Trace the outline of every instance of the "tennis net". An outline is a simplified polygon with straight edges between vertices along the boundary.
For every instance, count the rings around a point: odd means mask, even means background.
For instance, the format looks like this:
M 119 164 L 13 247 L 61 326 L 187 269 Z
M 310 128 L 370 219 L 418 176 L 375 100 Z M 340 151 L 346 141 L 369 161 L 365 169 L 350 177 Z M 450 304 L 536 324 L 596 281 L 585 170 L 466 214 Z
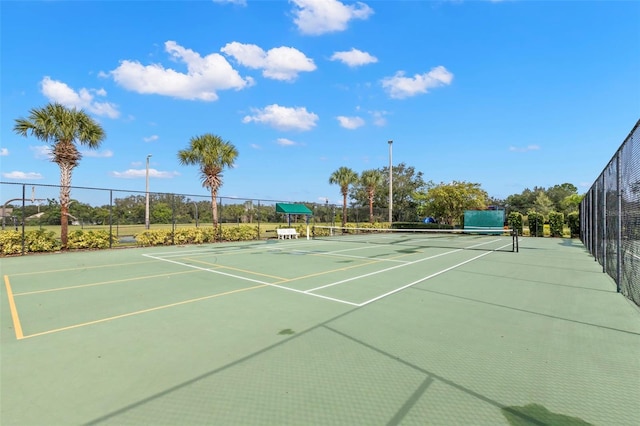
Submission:
M 519 252 L 517 230 L 498 228 L 453 229 L 427 229 L 423 228 L 409 229 L 404 229 L 357 227 L 323 226 L 317 225 L 312 227 L 311 235 L 314 240 L 326 240 L 340 242 L 350 242 L 354 243 L 392 245 L 414 249 L 434 247 L 473 250 Z

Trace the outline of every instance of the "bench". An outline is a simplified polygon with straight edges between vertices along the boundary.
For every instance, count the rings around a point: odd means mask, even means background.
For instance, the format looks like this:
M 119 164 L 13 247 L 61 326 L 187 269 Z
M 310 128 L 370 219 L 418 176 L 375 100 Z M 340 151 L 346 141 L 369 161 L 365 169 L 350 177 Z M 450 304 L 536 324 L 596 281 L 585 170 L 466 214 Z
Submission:
M 278 227 L 277 232 L 278 239 L 285 239 L 298 238 L 299 234 L 297 233 L 295 228 L 279 228 Z

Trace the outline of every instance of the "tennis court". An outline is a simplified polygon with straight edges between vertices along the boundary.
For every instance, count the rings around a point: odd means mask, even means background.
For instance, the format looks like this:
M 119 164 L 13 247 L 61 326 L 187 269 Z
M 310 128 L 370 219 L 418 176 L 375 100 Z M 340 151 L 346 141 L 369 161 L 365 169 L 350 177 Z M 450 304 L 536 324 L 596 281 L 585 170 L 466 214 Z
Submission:
M 2 288 L 1 425 L 104 424 L 225 424 L 234 425 L 331 424 L 368 425 L 387 424 L 478 425 L 569 424 L 632 425 L 640 415 L 640 311 L 616 291 L 615 286 L 578 240 L 520 238 L 516 253 L 512 236 L 499 234 L 461 236 L 443 233 L 436 236 L 376 234 L 337 236 L 326 234 L 327 238 L 280 240 L 39 255 L 0 259 L 4 282 Z

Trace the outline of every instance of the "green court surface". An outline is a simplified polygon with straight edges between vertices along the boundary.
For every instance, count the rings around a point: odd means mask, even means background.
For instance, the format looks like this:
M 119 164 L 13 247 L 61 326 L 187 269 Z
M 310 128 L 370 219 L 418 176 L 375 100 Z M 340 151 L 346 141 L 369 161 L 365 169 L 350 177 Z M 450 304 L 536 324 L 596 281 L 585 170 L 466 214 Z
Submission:
M 640 415 L 640 309 L 615 291 L 615 285 L 577 240 L 521 237 L 519 253 L 506 251 L 510 237 L 481 236 L 458 243 L 423 243 L 416 240 L 347 242 L 299 239 L 152 248 L 140 248 L 2 258 L 0 425 L 475 425 L 636 425 Z

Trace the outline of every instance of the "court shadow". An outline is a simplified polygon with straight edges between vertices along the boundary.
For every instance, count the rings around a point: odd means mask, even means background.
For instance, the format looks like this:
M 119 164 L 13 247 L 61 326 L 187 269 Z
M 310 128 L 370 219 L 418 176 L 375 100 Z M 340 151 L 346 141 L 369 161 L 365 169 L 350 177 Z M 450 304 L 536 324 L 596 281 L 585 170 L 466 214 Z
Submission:
M 561 238 L 559 244 L 564 247 L 569 247 L 581 249 L 586 252 L 587 252 L 584 245 L 580 239 L 574 238 Z
M 505 407 L 501 409 L 502 413 L 511 426 L 516 426 L 543 425 L 574 426 L 587 426 L 592 424 L 579 418 L 551 412 L 545 407 L 539 404 L 527 404 L 526 406 L 518 407 L 520 406 Z

